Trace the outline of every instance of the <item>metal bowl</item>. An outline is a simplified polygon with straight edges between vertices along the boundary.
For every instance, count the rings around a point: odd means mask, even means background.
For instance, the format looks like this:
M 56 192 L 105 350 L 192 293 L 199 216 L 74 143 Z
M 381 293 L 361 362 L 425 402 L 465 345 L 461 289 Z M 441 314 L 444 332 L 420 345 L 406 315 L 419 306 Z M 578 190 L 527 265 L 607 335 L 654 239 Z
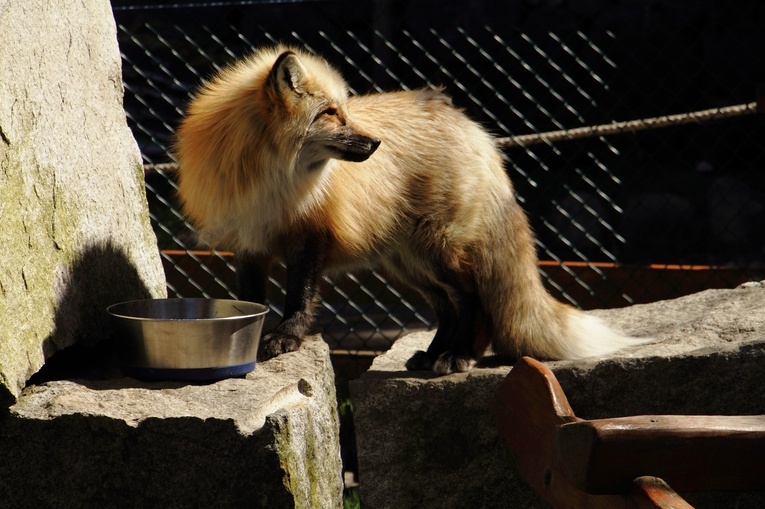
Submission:
M 190 298 L 186 299 L 156 299 L 129 301 L 109 306 L 106 311 L 112 316 L 114 334 L 122 370 L 126 375 L 144 379 L 209 380 L 240 376 L 254 370 L 263 323 L 269 308 L 263 305 L 244 301 L 217 299 Z

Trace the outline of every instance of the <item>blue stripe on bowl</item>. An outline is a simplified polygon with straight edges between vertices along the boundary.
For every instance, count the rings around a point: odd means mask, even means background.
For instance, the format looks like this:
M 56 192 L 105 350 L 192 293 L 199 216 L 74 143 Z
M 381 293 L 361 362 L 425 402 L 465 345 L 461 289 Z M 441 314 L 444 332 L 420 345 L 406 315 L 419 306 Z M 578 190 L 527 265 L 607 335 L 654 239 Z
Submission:
M 252 371 L 255 367 L 255 362 L 231 366 L 208 368 L 150 368 L 122 365 L 121 368 L 124 374 L 131 377 L 142 380 L 179 380 L 190 381 L 219 380 L 227 378 L 240 377 Z

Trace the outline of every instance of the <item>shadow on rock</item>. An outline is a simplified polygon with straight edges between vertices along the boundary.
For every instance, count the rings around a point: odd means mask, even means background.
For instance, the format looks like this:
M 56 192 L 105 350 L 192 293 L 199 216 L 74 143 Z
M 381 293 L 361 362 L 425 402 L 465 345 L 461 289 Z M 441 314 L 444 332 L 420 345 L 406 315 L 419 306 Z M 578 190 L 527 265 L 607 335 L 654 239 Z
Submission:
M 112 304 L 131 300 L 151 298 L 151 294 L 126 252 L 111 242 L 88 247 L 80 253 L 69 271 L 59 284 L 54 332 L 44 342 L 46 362 L 39 372 L 32 376 L 27 384 L 38 384 L 46 381 L 70 378 L 103 378 L 115 375 L 118 371 L 115 351 L 109 339 L 111 334 L 111 324 L 106 308 Z

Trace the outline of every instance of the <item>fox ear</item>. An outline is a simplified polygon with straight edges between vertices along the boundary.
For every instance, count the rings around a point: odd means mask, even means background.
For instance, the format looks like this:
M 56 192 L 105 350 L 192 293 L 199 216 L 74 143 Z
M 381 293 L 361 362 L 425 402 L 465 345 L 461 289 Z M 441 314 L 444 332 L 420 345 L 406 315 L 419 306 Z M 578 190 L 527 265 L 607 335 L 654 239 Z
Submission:
M 307 77 L 307 71 L 297 55 L 291 51 L 286 51 L 278 57 L 273 66 L 268 78 L 268 82 L 278 97 L 285 99 L 294 94 L 299 96 L 305 94 L 305 89 L 304 85 Z

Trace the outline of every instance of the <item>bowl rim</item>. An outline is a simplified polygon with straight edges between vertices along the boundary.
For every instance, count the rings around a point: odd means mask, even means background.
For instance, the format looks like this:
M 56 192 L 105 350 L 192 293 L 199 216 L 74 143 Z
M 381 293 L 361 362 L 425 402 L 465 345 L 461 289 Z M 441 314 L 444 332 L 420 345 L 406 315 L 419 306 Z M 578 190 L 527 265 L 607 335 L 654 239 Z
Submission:
M 270 311 L 269 307 L 263 304 L 254 302 L 235 299 L 205 298 L 199 298 L 195 297 L 191 298 L 175 297 L 177 298 L 158 298 L 136 299 L 112 304 L 107 306 L 106 310 L 108 314 L 114 317 L 137 321 L 166 322 L 215 322 L 238 320 L 250 318 L 256 318 L 265 315 Z M 261 311 L 233 316 L 201 318 L 157 318 L 137 316 L 115 312 L 113 309 L 119 306 L 148 301 L 223 301 L 231 303 L 240 303 L 248 305 L 254 305 L 262 308 Z

